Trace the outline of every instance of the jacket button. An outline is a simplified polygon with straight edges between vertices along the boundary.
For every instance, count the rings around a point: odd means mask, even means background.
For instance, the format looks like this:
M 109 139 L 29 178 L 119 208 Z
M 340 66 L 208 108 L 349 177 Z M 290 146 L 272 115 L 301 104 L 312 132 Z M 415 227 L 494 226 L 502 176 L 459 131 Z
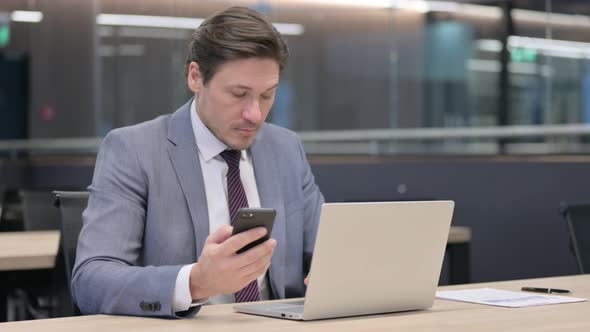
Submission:
M 145 302 L 142 301 L 139 305 L 140 309 L 144 311 L 148 311 L 149 309 L 149 304 Z

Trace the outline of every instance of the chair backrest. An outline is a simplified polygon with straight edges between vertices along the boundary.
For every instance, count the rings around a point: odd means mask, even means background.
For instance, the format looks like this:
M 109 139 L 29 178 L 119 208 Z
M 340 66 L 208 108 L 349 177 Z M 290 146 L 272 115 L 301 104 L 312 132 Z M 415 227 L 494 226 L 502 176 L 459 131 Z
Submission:
M 590 203 L 577 203 L 575 204 L 561 203 L 561 211 L 567 223 L 569 233 L 572 247 L 580 273 L 590 273 Z
M 3 219 L 3 205 L 5 204 L 4 199 L 5 194 L 5 190 L 1 185 L 0 187 L 0 224 L 2 223 Z
M 88 192 L 77 192 L 53 191 L 54 204 L 59 210 L 61 218 L 61 242 L 66 271 L 67 280 L 69 285 L 71 279 L 71 275 L 75 261 L 78 238 L 82 225 L 82 214 L 87 205 L 89 194 Z
M 23 214 L 23 227 L 25 231 L 54 230 L 60 229 L 60 217 L 59 212 L 53 207 L 52 200 L 52 193 L 48 190 L 19 190 L 18 193 L 21 199 L 21 203 Z
M 7 188 L 3 187 L 0 193 L 0 232 L 9 232 L 22 231 L 24 230 L 22 212 L 22 207 L 18 196 L 18 192 Z

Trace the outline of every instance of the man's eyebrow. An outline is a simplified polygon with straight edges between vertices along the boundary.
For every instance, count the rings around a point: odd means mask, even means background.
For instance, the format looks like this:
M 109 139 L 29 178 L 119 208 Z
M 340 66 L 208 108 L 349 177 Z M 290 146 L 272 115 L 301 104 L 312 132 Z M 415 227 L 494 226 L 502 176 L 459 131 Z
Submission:
M 269 91 L 278 87 L 279 83 L 277 82 L 276 84 L 266 90 L 267 91 Z
M 252 90 L 252 88 L 248 86 L 240 84 L 235 84 L 237 85 L 231 85 L 230 88 L 234 88 L 248 90 Z M 276 84 L 264 91 L 269 91 L 278 87 L 279 83 L 276 83 Z
M 252 90 L 251 87 L 245 85 L 237 84 L 235 85 L 230 85 L 230 88 L 235 88 L 248 90 Z

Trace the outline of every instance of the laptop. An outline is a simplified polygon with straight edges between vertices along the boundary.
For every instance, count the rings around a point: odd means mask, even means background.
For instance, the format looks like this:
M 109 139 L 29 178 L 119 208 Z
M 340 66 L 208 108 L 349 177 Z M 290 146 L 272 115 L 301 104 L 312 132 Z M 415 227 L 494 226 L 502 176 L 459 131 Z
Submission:
M 318 232 L 309 276 L 310 278 L 304 301 L 288 300 L 242 304 L 233 306 L 237 312 L 295 320 L 311 320 L 406 311 L 426 309 L 433 305 L 443 260 L 454 207 L 454 201 L 407 201 L 403 202 L 325 203 L 322 207 Z

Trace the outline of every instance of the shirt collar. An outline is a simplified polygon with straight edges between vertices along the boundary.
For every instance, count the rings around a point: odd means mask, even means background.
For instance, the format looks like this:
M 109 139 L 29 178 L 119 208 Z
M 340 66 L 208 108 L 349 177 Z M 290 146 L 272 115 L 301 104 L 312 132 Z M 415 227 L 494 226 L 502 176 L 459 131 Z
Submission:
M 191 122 L 196 142 L 198 149 L 206 162 L 208 162 L 223 151 L 228 149 L 227 145 L 220 141 L 204 124 L 196 111 L 196 104 L 194 98 L 190 106 L 190 112 Z M 247 152 L 242 149 L 241 154 L 241 160 L 247 160 Z

